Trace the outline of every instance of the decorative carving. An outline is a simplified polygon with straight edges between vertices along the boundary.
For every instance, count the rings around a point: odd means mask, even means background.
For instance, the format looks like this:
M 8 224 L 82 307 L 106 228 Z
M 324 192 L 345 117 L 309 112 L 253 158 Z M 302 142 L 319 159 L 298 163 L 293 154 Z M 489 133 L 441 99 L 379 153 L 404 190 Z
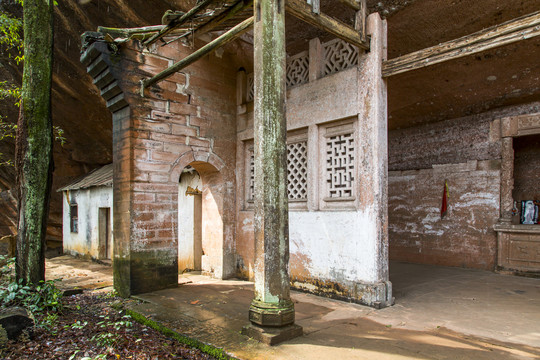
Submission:
M 254 73 L 251 73 L 246 76 L 247 83 L 246 92 L 247 90 L 246 98 L 246 102 L 250 102 L 254 100 Z
M 354 166 L 354 162 L 355 158 L 354 153 L 355 146 L 353 133 L 348 133 L 326 137 L 326 167 L 328 187 L 327 196 L 331 198 L 344 198 L 353 196 Z
M 287 61 L 286 78 L 286 82 L 287 86 L 293 86 L 303 84 L 309 82 L 309 53 L 306 51 L 289 58 Z
M 288 196 L 289 200 L 303 200 L 307 199 L 307 141 L 303 141 L 301 142 L 291 143 L 287 145 L 287 156 L 288 164 L 287 162 L 288 173 L 287 177 L 288 181 Z
M 358 64 L 358 49 L 346 42 L 340 39 L 335 39 L 323 44 L 324 62 L 324 76 L 338 72 Z

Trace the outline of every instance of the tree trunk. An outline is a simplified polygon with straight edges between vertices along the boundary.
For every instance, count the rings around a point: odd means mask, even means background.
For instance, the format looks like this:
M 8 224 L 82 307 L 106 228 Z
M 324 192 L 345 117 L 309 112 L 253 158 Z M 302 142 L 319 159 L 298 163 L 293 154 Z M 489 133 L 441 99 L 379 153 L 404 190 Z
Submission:
M 28 284 L 35 284 L 44 279 L 45 269 L 44 247 L 53 169 L 52 150 L 51 92 L 53 29 L 53 0 L 25 0 L 23 10 L 24 32 L 24 67 L 21 104 L 17 130 L 16 153 L 18 202 L 19 217 L 18 222 L 16 273 L 17 278 Z

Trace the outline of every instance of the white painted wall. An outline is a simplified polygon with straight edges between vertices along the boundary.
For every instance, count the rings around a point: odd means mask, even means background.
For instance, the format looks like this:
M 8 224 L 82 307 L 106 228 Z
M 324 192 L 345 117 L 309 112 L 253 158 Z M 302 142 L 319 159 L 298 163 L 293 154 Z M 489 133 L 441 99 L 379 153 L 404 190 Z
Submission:
M 315 278 L 336 281 L 351 281 L 376 282 L 382 280 L 377 277 L 377 246 L 375 242 L 377 230 L 374 212 L 353 211 L 323 212 L 289 212 L 289 219 L 290 253 L 301 253 L 303 261 L 302 267 L 309 271 L 310 275 Z
M 178 264 L 180 273 L 186 269 L 192 269 L 200 268 L 200 263 L 201 259 L 195 259 L 196 254 L 195 243 L 198 240 L 200 246 L 202 228 L 200 228 L 200 224 L 195 227 L 196 215 L 194 210 L 195 206 L 196 196 L 202 195 L 186 195 L 186 191 L 188 187 L 195 189 L 202 190 L 202 183 L 198 172 L 182 173 L 179 185 L 178 204 Z M 201 216 L 200 208 L 198 216 Z M 199 207 L 201 206 L 199 198 Z M 196 256 L 200 257 L 200 253 Z
M 64 253 L 74 255 L 89 256 L 99 260 L 99 208 L 110 208 L 109 219 L 111 228 L 109 242 L 109 253 L 112 259 L 113 245 L 113 237 L 112 233 L 113 221 L 113 188 L 101 186 L 88 189 L 63 192 L 63 247 Z M 78 207 L 78 233 L 72 233 L 70 227 L 70 200 L 75 200 Z

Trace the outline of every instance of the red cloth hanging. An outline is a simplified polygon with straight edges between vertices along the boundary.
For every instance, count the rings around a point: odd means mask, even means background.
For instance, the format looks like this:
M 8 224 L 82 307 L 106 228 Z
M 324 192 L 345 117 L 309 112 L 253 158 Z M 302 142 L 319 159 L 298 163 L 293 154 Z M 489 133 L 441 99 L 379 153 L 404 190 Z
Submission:
M 445 180 L 444 188 L 443 192 L 443 196 L 441 210 L 441 218 L 442 220 L 447 213 L 448 207 L 448 203 L 449 195 L 447 181 Z

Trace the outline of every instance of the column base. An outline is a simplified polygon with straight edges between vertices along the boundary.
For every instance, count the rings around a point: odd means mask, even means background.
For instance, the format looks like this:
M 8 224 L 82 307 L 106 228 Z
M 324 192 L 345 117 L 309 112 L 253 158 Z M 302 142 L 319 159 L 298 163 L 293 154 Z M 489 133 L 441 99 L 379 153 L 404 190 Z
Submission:
M 303 330 L 301 326 L 294 324 L 282 327 L 263 327 L 253 324 L 245 326 L 242 330 L 242 334 L 252 338 L 258 341 L 267 345 L 273 346 L 285 341 L 298 337 L 303 335 Z
M 249 309 L 249 319 L 253 324 L 265 327 L 281 327 L 293 324 L 295 319 L 294 304 L 292 301 L 288 300 L 278 304 L 267 303 L 255 300 L 253 300 Z

